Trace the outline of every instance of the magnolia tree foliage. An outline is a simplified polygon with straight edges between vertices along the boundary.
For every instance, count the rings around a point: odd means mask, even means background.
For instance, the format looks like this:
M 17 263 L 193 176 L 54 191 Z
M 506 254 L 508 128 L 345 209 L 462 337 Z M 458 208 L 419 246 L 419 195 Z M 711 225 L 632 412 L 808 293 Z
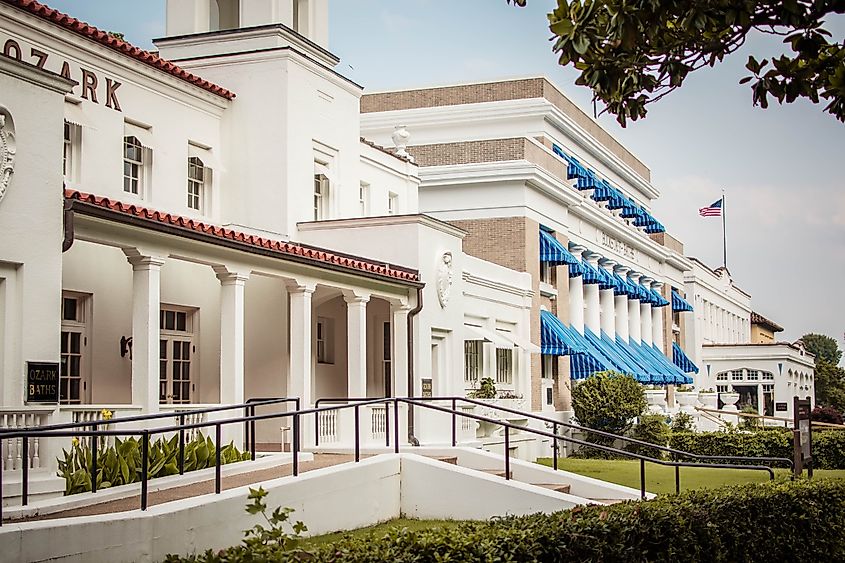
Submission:
M 573 387 L 572 394 L 572 404 L 576 419 L 581 426 L 621 435 L 630 430 L 636 418 L 645 412 L 647 404 L 643 387 L 632 377 L 611 371 L 598 372 Z M 592 442 L 609 444 L 613 441 L 593 434 L 588 437 Z
M 749 57 L 746 67 L 751 73 L 739 82 L 750 83 L 753 103 L 766 109 L 771 99 L 788 104 L 800 98 L 826 103 L 824 110 L 845 123 L 845 48 L 824 27 L 824 18 L 845 13 L 845 0 L 573 0 L 557 0 L 557 7 L 548 15 L 554 50 L 562 66 L 571 65 L 581 73 L 575 83 L 592 88 L 594 99 L 601 100 L 621 125 L 645 116 L 647 104 L 655 102 L 680 86 L 690 73 L 706 66 L 713 66 L 740 48 L 753 31 L 782 36 L 786 53 L 768 60 Z M 528 0 L 506 0 L 523 7 Z

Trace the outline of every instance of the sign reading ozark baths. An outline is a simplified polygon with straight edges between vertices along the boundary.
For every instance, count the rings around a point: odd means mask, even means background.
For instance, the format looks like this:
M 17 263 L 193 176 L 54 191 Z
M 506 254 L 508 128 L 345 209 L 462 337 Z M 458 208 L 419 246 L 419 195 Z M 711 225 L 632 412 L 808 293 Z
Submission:
M 2 54 L 22 62 L 34 65 L 38 68 L 59 74 L 63 77 L 78 83 L 73 89 L 74 95 L 79 95 L 84 99 L 97 104 L 102 104 L 117 111 L 122 111 L 118 98 L 117 92 L 122 83 L 105 76 L 74 62 L 66 59 L 59 55 L 54 55 L 29 44 L 19 39 L 0 36 L 0 41 L 3 45 Z
M 59 403 L 59 363 L 53 362 L 27 362 L 26 397 L 26 403 Z

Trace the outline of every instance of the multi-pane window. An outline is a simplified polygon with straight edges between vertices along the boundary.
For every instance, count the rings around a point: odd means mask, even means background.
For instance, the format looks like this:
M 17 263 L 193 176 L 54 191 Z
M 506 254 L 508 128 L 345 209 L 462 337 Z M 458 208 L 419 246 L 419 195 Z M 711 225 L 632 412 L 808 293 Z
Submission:
M 502 384 L 511 384 L 513 377 L 513 350 L 497 348 L 496 351 L 496 382 Z
M 124 192 L 136 195 L 142 195 L 141 190 L 143 183 L 143 169 L 144 165 L 143 158 L 143 147 L 137 138 L 133 136 L 124 137 Z
M 330 318 L 324 318 L 322 317 L 317 319 L 316 328 L 316 358 L 318 363 L 324 363 L 329 364 L 333 363 L 333 320 Z
M 748 375 L 747 379 L 750 381 L 758 381 L 759 379 L 759 372 L 756 370 L 748 370 Z
M 731 380 L 734 381 L 742 381 L 743 379 L 743 370 L 732 370 L 731 373 Z
M 762 374 L 762 379 L 767 381 L 774 380 L 774 375 L 770 372 L 763 371 Z
M 548 284 L 552 284 L 553 280 L 552 274 L 553 268 L 549 263 L 545 262 L 540 262 L 540 281 Z
M 720 393 L 725 393 L 729 392 L 729 387 L 726 385 L 718 385 L 717 388 L 717 392 Z
M 391 396 L 392 392 L 391 388 L 392 374 L 392 351 L 391 322 L 383 322 L 383 366 L 384 386 L 385 396 Z
M 195 351 L 193 343 L 192 316 L 190 312 L 182 310 L 162 309 L 160 315 L 160 402 L 178 404 L 190 403 L 192 390 L 191 375 L 192 362 Z
M 717 374 L 717 378 L 716 376 L 717 381 L 727 381 L 728 379 L 728 372 L 722 372 Z
M 72 143 L 71 124 L 67 122 L 64 122 L 63 145 L 63 176 L 68 179 L 70 172 L 70 167 L 72 160 Z
M 388 214 L 393 215 L 397 214 L 398 210 L 398 195 L 392 192 L 390 192 L 388 196 Z
M 361 181 L 359 188 L 359 211 L 361 216 L 366 216 L 368 212 L 369 186 L 370 185 Z
M 477 340 L 466 340 L 464 343 L 465 377 L 465 381 L 470 382 L 475 382 L 479 381 L 482 370 L 483 356 L 483 341 Z
M 203 205 L 205 181 L 205 168 L 202 160 L 196 157 L 189 157 L 188 162 L 187 197 L 187 207 L 201 212 Z
M 84 300 L 81 296 L 65 294 L 62 299 L 61 319 L 59 389 L 59 398 L 61 404 L 79 404 L 83 402 L 86 385 L 84 379 L 83 364 L 86 341 Z
M 329 189 L 330 189 L 329 179 L 323 174 L 314 174 L 314 193 L 313 197 L 314 209 L 313 217 L 315 221 L 323 220 L 328 218 Z

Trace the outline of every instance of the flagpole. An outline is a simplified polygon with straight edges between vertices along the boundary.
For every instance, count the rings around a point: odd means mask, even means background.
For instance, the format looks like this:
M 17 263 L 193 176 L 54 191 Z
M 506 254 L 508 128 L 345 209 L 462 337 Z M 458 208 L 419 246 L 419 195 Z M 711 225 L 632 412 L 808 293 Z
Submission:
M 725 190 L 723 187 L 722 192 L 722 209 L 723 235 L 723 264 L 726 270 L 727 269 L 726 246 L 726 211 Z

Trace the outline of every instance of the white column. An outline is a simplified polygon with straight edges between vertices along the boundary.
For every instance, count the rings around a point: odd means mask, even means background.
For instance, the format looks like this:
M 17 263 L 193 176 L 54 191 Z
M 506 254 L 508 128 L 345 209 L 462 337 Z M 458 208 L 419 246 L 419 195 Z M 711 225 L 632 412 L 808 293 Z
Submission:
M 600 295 L 601 317 L 601 329 L 610 339 L 615 340 L 616 328 L 615 297 L 613 288 L 609 289 L 600 289 Z M 600 266 L 604 268 L 612 276 L 616 262 L 612 260 L 604 260 Z
M 144 413 L 159 412 L 159 364 L 160 346 L 159 342 L 160 326 L 160 278 L 161 268 L 165 262 L 164 257 L 154 256 L 132 255 L 126 257 L 133 268 L 132 322 L 132 404 L 142 406 Z
M 650 303 L 640 302 L 641 314 L 641 333 L 640 338 L 642 343 L 651 345 L 652 341 L 652 306 Z M 641 281 L 643 286 L 649 288 L 653 279 L 646 277 L 642 277 Z
M 570 326 L 582 334 L 584 333 L 584 285 L 582 276 L 577 276 L 569 279 L 569 310 Z M 579 257 L 586 248 L 579 245 L 572 244 L 568 247 L 575 257 Z
M 350 292 L 344 292 L 344 299 L 347 305 L 347 359 L 348 397 L 356 398 L 367 397 L 367 323 L 366 313 L 370 295 Z
M 629 336 L 629 328 L 628 299 L 626 295 L 619 295 L 615 297 L 615 333 L 627 343 Z M 616 272 L 621 278 L 625 279 L 629 270 L 627 267 L 617 267 Z
M 249 277 L 249 273 L 237 272 L 231 272 L 224 268 L 214 268 L 221 285 L 221 295 L 220 312 L 221 316 L 220 333 L 220 403 L 225 404 L 238 404 L 244 402 L 244 296 L 245 284 Z
M 585 314 L 585 324 L 594 334 L 599 335 L 601 328 L 600 312 L 601 310 L 598 284 L 584 284 L 584 297 L 586 305 Z M 594 253 L 590 253 L 585 256 L 592 267 L 598 268 L 598 260 L 601 256 Z
M 628 300 L 629 324 L 629 339 L 638 344 L 641 340 L 640 303 L 640 301 L 632 298 Z M 639 283 L 640 274 L 632 271 L 629 275 L 629 281 L 635 284 Z
M 391 358 L 392 372 L 392 397 L 409 397 L 407 380 L 408 376 L 408 317 L 411 307 L 405 303 L 401 304 L 391 304 L 392 326 L 392 354 Z
M 665 355 L 669 351 L 665 349 L 664 331 L 664 307 L 657 307 L 652 307 L 652 341 Z M 663 284 L 662 282 L 653 282 L 652 288 L 659 294 Z M 665 307 L 669 307 L 672 305 L 667 305 Z
M 300 397 L 302 408 L 308 408 L 313 405 L 312 384 L 312 296 L 315 290 L 315 284 L 303 284 L 292 282 L 287 285 L 290 301 L 289 313 L 290 317 L 289 329 L 290 347 L 290 367 L 288 377 L 288 397 Z

